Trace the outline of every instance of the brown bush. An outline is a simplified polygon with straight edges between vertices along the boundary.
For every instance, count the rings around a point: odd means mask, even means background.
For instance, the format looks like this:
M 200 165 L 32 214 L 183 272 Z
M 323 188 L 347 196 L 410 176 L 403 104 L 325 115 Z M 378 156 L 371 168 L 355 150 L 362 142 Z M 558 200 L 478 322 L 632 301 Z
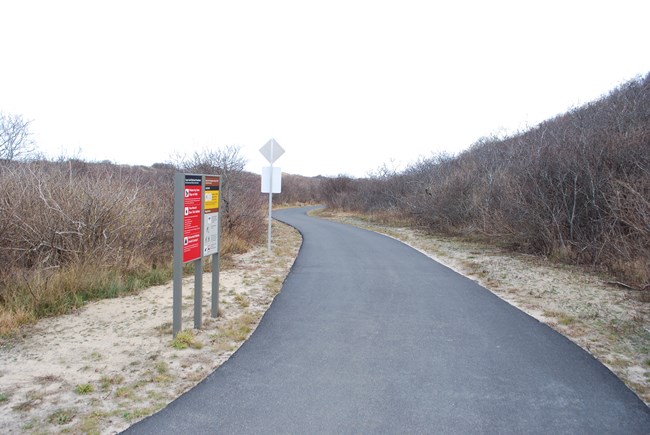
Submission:
M 305 204 L 314 204 L 320 202 L 320 184 L 323 177 L 308 177 L 283 173 L 282 176 L 282 193 L 274 195 L 273 204 L 282 205 Z
M 480 140 L 469 149 L 455 157 L 440 155 L 418 161 L 402 172 L 356 180 L 339 178 L 322 183 L 335 193 L 327 200 L 327 206 L 374 213 L 398 210 L 415 224 L 439 231 L 481 234 L 498 239 L 516 248 L 566 261 L 604 267 L 639 285 L 650 281 L 650 105 L 650 74 L 625 84 L 599 100 L 547 121 L 525 132 L 509 137 L 493 137 Z
M 0 164 L 0 296 L 0 336 L 15 328 L 18 324 L 46 315 L 62 313 L 90 299 L 113 296 L 170 279 L 173 237 L 173 185 L 175 166 L 170 164 L 157 164 L 155 168 L 122 166 L 109 163 L 90 163 L 75 159 L 57 161 L 7 162 Z M 222 255 L 241 252 L 260 241 L 266 230 L 263 198 L 259 191 L 259 177 L 243 171 L 243 161 L 235 147 L 196 154 L 182 169 L 191 172 L 217 174 L 222 176 Z
M 181 158 L 176 164 L 179 170 L 190 173 L 205 174 L 216 174 L 221 176 L 220 188 L 221 200 L 221 214 L 223 246 L 223 254 L 227 255 L 231 246 L 237 252 L 259 242 L 266 232 L 264 206 L 264 198 L 260 192 L 260 184 L 259 175 L 243 171 L 247 161 L 241 155 L 239 146 L 228 146 L 220 149 L 207 149 L 196 152 L 189 158 Z

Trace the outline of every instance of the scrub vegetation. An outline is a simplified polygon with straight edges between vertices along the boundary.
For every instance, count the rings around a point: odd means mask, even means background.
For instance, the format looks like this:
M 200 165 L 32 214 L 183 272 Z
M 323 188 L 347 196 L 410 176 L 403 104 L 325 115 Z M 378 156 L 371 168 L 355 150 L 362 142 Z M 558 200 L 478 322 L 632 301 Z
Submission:
M 321 203 L 333 210 L 360 213 L 376 221 L 411 226 L 435 234 L 462 235 L 515 251 L 536 255 L 562 263 L 582 265 L 610 274 L 615 285 L 639 291 L 640 297 L 650 301 L 650 100 L 650 74 L 628 82 L 599 99 L 511 136 L 482 138 L 459 155 L 438 154 L 423 158 L 400 170 L 385 165 L 365 178 L 283 175 L 283 192 L 274 199 L 276 206 Z M 228 265 L 228 254 L 243 253 L 264 238 L 266 197 L 259 193 L 259 175 L 244 171 L 245 162 L 237 146 L 203 150 L 149 167 L 116 165 L 109 162 L 90 162 L 64 157 L 52 162 L 39 157 L 28 130 L 30 123 L 19 116 L 2 114 L 0 166 L 0 285 L 0 338 L 16 331 L 19 325 L 75 309 L 90 300 L 114 297 L 166 282 L 171 278 L 173 175 L 178 170 L 222 175 L 222 267 Z
M 263 198 L 259 191 L 259 177 L 243 171 L 245 163 L 236 146 L 216 150 L 205 150 L 188 157 L 176 157 L 175 163 L 157 164 L 152 167 L 114 165 L 109 162 L 94 163 L 66 157 L 53 162 L 37 158 L 30 160 L 0 159 L 0 301 L 0 337 L 10 335 L 22 324 L 32 322 L 39 318 L 61 314 L 81 306 L 90 300 L 114 297 L 170 281 L 173 232 L 173 175 L 177 171 L 220 174 L 222 178 L 222 253 L 225 265 L 230 254 L 244 252 L 262 239 L 265 233 Z M 22 155 L 15 149 L 12 155 Z
M 342 176 L 323 180 L 321 184 L 322 200 L 331 209 L 364 213 L 384 222 L 399 222 L 440 234 L 471 236 L 518 251 L 542 256 L 559 262 L 585 265 L 613 274 L 620 285 L 650 294 L 650 74 L 624 84 L 598 100 L 572 110 L 512 136 L 483 138 L 457 156 L 440 154 L 419 160 L 400 171 L 385 166 L 367 178 L 358 179 Z

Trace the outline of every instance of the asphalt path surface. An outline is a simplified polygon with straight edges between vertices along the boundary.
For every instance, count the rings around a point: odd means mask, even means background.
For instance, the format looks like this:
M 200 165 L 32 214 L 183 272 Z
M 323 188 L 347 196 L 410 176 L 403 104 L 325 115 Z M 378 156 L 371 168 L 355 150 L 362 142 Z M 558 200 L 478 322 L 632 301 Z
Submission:
M 156 414 L 127 429 L 130 434 L 264 433 L 310 434 L 367 433 L 459 433 L 571 433 L 650 433 L 650 409 L 602 364 L 561 335 L 493 295 L 484 288 L 396 240 L 357 228 L 307 216 L 304 208 L 275 211 L 275 217 L 297 228 L 304 237 L 303 245 L 283 288 L 248 341 L 225 363 L 201 383 Z

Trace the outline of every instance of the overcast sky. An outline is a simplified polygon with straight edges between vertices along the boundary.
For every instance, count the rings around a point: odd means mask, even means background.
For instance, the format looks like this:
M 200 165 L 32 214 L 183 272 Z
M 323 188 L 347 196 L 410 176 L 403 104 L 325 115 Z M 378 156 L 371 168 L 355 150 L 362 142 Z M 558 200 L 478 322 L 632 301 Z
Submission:
M 169 160 L 172 153 L 188 153 L 211 146 L 240 145 L 253 173 L 266 164 L 258 150 L 272 137 L 287 151 L 276 163 L 285 173 L 363 176 L 391 160 L 398 168 L 434 152 L 458 153 L 483 136 L 522 129 L 598 97 L 625 81 L 650 72 L 648 20 L 650 1 L 553 1 L 351 1 L 135 1 L 0 0 L 0 110 L 33 120 L 32 131 L 41 150 L 53 157 L 63 153 L 89 159 L 148 165 Z

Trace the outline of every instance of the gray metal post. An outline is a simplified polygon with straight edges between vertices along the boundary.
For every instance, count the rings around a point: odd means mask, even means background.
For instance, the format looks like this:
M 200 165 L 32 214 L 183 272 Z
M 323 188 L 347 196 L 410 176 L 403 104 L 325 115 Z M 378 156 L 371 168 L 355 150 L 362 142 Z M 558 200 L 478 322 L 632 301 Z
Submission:
M 202 264 L 202 257 L 194 261 L 195 268 L 194 279 L 195 280 L 194 285 L 194 328 L 199 330 L 202 326 L 202 280 L 203 275 Z
M 268 254 L 271 254 L 272 248 L 271 249 L 272 241 L 272 206 L 273 184 L 273 165 L 274 155 L 273 157 L 274 151 L 273 146 L 271 146 L 270 155 L 270 171 L 269 190 L 268 213 Z
M 218 317 L 219 303 L 219 273 L 220 261 L 219 254 L 218 252 L 212 255 L 212 289 L 211 312 L 211 316 L 214 318 Z
M 268 237 L 267 235 L 268 240 L 267 247 L 269 255 L 271 253 L 272 235 L 272 192 L 269 193 L 268 210 Z M 270 184 L 271 190 L 272 188 L 272 182 L 271 180 Z M 272 166 L 271 169 L 272 171 Z
M 194 261 L 195 268 L 194 281 L 194 328 L 199 330 L 202 326 L 202 301 L 203 265 L 204 242 L 205 220 L 205 215 L 204 211 L 205 207 L 205 175 L 202 175 L 201 188 L 201 205 L 200 209 L 201 213 L 201 232 L 199 240 L 200 240 L 200 257 Z
M 182 287 L 183 265 L 183 220 L 184 174 L 176 172 L 174 182 L 174 191 L 173 244 L 173 324 L 172 329 L 174 338 L 182 327 Z
M 219 278 L 220 268 L 221 230 L 221 179 L 220 177 L 219 198 L 218 225 L 218 244 L 217 242 L 218 250 L 212 257 L 212 288 L 211 311 L 211 316 L 214 318 L 218 317 L 219 303 Z

